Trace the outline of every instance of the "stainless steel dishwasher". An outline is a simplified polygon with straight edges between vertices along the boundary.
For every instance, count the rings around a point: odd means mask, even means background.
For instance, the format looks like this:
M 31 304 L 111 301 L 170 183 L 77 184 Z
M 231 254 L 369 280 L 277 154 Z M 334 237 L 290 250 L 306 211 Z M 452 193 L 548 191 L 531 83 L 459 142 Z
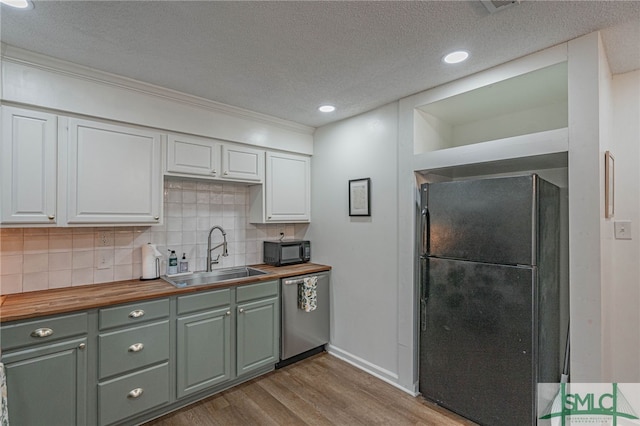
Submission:
M 330 294 L 329 290 L 330 272 L 323 272 L 316 274 L 312 274 L 281 279 L 281 336 L 280 361 L 278 368 L 324 350 L 324 345 L 329 342 Z M 303 284 L 305 277 L 317 276 L 317 285 L 316 289 L 317 305 L 315 310 L 307 312 L 299 307 L 299 286 Z

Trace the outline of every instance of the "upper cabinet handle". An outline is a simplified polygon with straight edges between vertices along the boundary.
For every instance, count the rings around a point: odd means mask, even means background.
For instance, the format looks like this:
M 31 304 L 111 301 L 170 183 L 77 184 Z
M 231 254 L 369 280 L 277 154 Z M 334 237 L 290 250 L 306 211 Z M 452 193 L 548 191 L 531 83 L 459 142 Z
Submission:
M 140 309 L 136 310 L 135 310 L 129 313 L 129 317 L 135 319 L 135 318 L 139 318 L 145 315 L 145 311 Z
M 37 338 L 42 338 L 50 336 L 53 334 L 53 330 L 50 328 L 39 328 L 31 332 L 31 336 Z

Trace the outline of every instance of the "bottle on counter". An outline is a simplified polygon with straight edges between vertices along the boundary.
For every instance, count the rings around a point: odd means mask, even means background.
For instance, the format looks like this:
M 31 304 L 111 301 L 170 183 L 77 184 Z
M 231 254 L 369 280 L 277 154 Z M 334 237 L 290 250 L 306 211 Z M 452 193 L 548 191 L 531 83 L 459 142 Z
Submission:
M 175 252 L 175 250 L 170 250 L 170 255 L 168 259 L 167 268 L 167 275 L 177 274 L 178 272 L 178 261 L 177 256 Z
M 187 254 L 183 253 L 183 256 L 179 263 L 179 271 L 180 273 L 184 273 L 189 271 L 188 262 L 187 258 L 186 260 L 186 255 Z

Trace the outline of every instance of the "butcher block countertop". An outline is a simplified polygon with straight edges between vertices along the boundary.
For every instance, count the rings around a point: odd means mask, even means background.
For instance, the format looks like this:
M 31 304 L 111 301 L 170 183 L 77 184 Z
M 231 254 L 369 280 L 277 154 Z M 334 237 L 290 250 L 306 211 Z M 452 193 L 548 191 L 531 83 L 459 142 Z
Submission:
M 289 266 L 275 267 L 263 264 L 250 266 L 268 272 L 264 275 L 254 276 L 207 285 L 201 285 L 184 288 L 177 288 L 161 279 L 148 281 L 132 280 L 47 290 L 2 296 L 0 308 L 0 322 L 5 322 L 89 309 L 142 300 L 236 286 L 240 285 L 267 281 L 294 276 L 316 273 L 332 270 L 330 266 L 311 263 L 304 263 Z

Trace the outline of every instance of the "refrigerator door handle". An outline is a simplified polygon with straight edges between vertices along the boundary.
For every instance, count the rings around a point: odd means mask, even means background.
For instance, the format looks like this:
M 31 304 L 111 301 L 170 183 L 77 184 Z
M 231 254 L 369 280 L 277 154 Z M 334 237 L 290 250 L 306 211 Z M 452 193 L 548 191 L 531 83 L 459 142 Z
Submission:
M 421 330 L 424 331 L 426 330 L 427 317 L 426 313 L 427 303 L 429 296 L 429 290 L 427 272 L 427 258 L 421 255 L 420 260 L 419 271 L 420 293 L 420 318 Z
M 420 245 L 420 254 L 423 255 L 428 253 L 429 247 L 429 228 L 428 224 L 429 220 L 429 214 L 428 210 L 425 206 L 421 212 L 421 218 Z

